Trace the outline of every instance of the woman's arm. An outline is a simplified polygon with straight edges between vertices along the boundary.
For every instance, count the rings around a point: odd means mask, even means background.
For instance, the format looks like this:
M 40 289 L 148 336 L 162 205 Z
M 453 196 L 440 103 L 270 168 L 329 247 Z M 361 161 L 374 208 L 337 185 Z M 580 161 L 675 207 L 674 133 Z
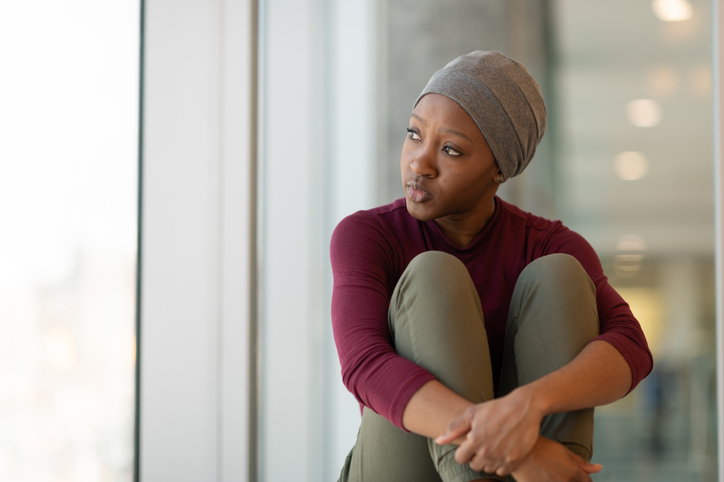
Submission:
M 394 234 L 388 227 L 380 224 L 375 215 L 369 212 L 359 212 L 347 217 L 338 224 L 331 239 L 330 252 L 334 283 L 331 309 L 333 333 L 341 366 L 342 378 L 345 385 L 360 403 L 386 418 L 398 427 L 402 427 L 402 413 L 410 397 L 434 376 L 413 362 L 398 355 L 395 350 L 387 319 L 389 305 L 388 280 L 392 273 L 399 271 L 397 251 Z
M 603 341 L 593 341 L 570 363 L 532 383 L 520 387 L 504 397 L 475 405 L 462 399 L 438 382 L 429 382 L 414 394 L 403 413 L 403 424 L 408 430 L 430 437 L 437 437 L 436 442 L 442 444 L 458 442 L 455 458 L 459 463 L 468 463 L 474 469 L 506 475 L 517 469 L 533 449 L 539 438 L 540 423 L 545 415 L 608 404 L 624 396 L 631 385 L 631 370 L 623 357 L 613 346 Z M 447 422 L 449 429 L 441 436 Z
M 403 412 L 403 426 L 410 431 L 431 438 L 435 438 L 447 432 L 453 422 L 463 415 L 474 404 L 455 393 L 437 380 L 431 380 L 421 387 L 410 399 Z M 462 443 L 463 437 L 456 439 L 457 444 Z

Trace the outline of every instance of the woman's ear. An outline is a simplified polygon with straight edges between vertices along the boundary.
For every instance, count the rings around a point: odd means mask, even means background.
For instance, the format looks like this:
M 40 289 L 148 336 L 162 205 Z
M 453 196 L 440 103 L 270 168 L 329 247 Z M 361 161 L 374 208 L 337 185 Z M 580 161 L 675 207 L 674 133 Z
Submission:
M 501 184 L 505 182 L 505 178 L 500 170 L 499 170 L 496 175 L 495 181 Z

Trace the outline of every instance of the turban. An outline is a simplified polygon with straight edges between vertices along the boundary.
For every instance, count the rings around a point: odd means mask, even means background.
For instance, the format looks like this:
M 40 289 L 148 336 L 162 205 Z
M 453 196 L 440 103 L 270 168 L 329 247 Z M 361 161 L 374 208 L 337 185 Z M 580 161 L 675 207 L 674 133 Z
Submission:
M 531 160 L 544 133 L 546 122 L 546 111 L 540 88 L 534 79 L 521 64 L 497 52 L 475 51 L 450 61 L 445 67 L 434 74 L 415 102 L 415 106 L 425 94 L 434 93 L 445 95 L 460 104 L 472 118 L 483 134 L 505 179 L 520 174 Z

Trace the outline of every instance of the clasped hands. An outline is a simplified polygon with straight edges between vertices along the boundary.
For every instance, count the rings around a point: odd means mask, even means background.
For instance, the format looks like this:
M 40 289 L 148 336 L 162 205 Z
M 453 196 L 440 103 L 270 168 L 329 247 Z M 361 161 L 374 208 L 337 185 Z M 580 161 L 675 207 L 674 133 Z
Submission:
M 526 391 L 521 387 L 503 397 L 471 406 L 457 419 L 451 423 L 446 433 L 436 438 L 435 442 L 441 445 L 453 443 L 460 444 L 455 453 L 455 460 L 460 464 L 469 463 L 472 469 L 502 476 L 511 474 L 518 482 L 591 481 L 590 474 L 600 471 L 602 466 L 587 462 L 559 443 L 539 435 L 541 421 L 545 414 L 539 408 L 532 393 Z

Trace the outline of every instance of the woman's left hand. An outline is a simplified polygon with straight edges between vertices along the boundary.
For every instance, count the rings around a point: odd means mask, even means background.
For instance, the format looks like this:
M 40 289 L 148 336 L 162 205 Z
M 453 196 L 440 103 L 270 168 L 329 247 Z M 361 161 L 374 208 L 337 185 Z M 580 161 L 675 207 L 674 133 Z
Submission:
M 472 469 L 489 473 L 495 473 L 501 476 L 511 474 L 532 450 L 539 436 L 540 425 L 544 414 L 536 405 L 532 394 L 522 387 L 503 397 L 471 406 L 457 419 L 451 423 L 446 433 L 436 438 L 435 442 L 441 445 L 452 443 L 461 437 L 465 437 L 455 451 L 455 459 L 459 464 L 469 463 Z

